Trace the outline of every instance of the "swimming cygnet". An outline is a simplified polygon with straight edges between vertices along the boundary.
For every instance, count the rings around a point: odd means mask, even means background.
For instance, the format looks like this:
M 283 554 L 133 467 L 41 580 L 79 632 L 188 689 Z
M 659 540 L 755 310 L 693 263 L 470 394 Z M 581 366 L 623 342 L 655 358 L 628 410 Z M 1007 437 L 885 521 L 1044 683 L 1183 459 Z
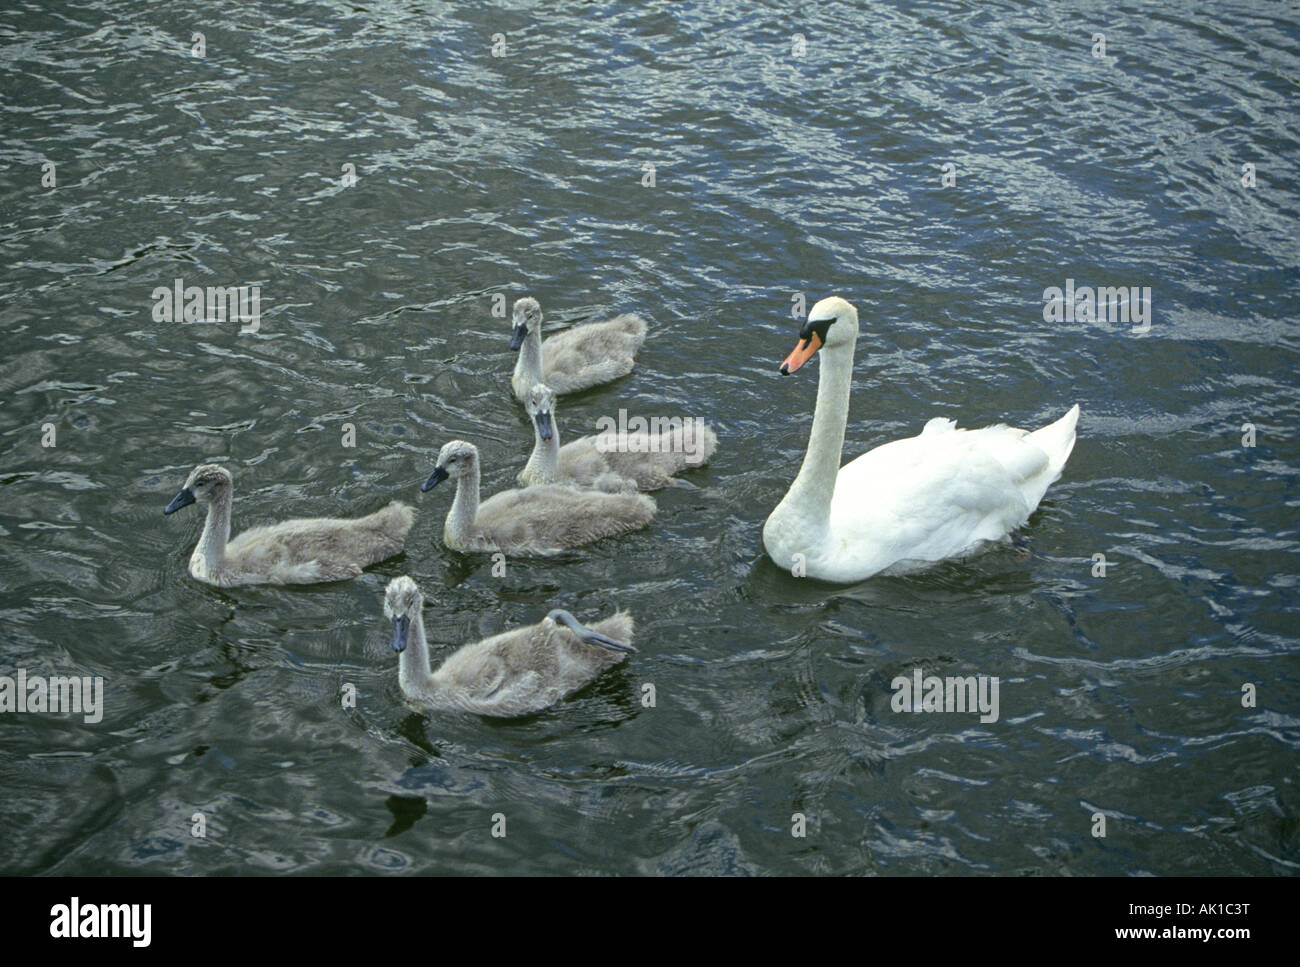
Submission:
M 463 646 L 452 654 L 433 672 L 422 621 L 423 595 L 411 577 L 401 575 L 388 584 L 384 605 L 385 616 L 394 622 L 393 649 L 399 653 L 399 685 L 406 700 L 438 710 L 455 710 L 496 717 L 520 716 L 543 710 L 589 683 L 603 671 L 625 660 L 632 648 L 633 618 L 622 611 L 587 628 L 564 610 L 552 610 L 542 622 L 506 632 Z
M 452 477 L 456 482 L 456 492 L 443 529 L 446 545 L 456 551 L 500 551 L 517 556 L 547 556 L 646 526 L 658 510 L 652 498 L 636 493 L 606 493 L 561 485 L 545 485 L 499 492 L 480 504 L 480 474 L 478 449 L 468 442 L 456 440 L 442 446 L 435 469 L 422 486 L 423 492 Z
M 195 579 L 217 586 L 317 583 L 348 579 L 358 576 L 362 569 L 400 553 L 414 519 L 414 509 L 396 500 L 366 517 L 351 519 L 325 518 L 292 519 L 278 524 L 253 528 L 230 540 L 233 485 L 231 474 L 222 466 L 207 464 L 192 470 L 183 488 L 163 510 L 168 515 L 194 502 L 208 505 L 203 533 L 190 559 L 189 570 Z

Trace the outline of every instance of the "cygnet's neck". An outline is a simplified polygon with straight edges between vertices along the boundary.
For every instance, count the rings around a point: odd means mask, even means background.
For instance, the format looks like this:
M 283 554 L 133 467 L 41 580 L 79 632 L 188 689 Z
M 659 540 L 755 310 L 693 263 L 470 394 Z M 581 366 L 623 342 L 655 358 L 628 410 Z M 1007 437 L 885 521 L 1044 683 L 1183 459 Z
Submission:
M 429 650 L 425 636 L 422 619 L 422 607 L 418 607 L 412 616 L 410 625 L 408 629 L 406 646 L 399 656 L 399 684 L 405 694 L 427 699 L 436 698 L 441 689 L 440 685 L 431 670 Z
M 524 377 L 524 391 L 537 383 L 541 383 L 543 377 L 541 335 L 541 326 L 540 321 L 537 326 L 528 331 L 521 347 L 515 369 L 515 375 Z
M 203 532 L 192 556 L 192 561 L 201 560 L 205 572 L 210 575 L 219 572 L 224 565 L 226 547 L 230 536 L 232 504 L 232 492 L 228 489 L 208 502 L 207 514 Z
M 560 443 L 558 426 L 553 410 L 551 416 L 552 435 L 549 440 L 543 440 L 535 418 L 533 419 L 534 439 L 534 447 L 522 475 L 530 482 L 536 484 L 547 484 L 556 482 L 558 478 L 558 470 Z
M 445 533 L 453 543 L 468 543 L 477 517 L 480 499 L 480 475 L 477 464 L 457 478 L 455 496 L 445 522 Z

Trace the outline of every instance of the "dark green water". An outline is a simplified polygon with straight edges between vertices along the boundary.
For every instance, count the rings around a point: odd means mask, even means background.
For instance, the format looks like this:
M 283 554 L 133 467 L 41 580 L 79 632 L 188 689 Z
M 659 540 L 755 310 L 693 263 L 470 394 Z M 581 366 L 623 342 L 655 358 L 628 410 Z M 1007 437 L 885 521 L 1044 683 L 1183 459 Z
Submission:
M 473 873 L 1292 874 L 1300 867 L 1297 414 L 1300 36 L 1294 4 L 995 4 L 561 3 L 493 9 L 437 4 L 23 2 L 0 14 L 0 674 L 104 676 L 104 717 L 0 713 L 0 873 Z M 1023 533 L 1025 547 L 844 589 L 791 578 L 763 556 L 759 528 L 797 471 L 810 425 L 817 367 L 783 380 L 775 367 L 794 345 L 794 295 L 845 295 L 863 318 L 845 456 L 916 431 L 932 416 L 1038 426 L 1081 404 L 1080 437 L 1069 466 Z M 509 390 L 508 324 L 490 314 L 494 295 L 537 295 L 554 324 L 638 310 L 652 326 L 633 375 L 561 403 L 560 426 L 586 432 L 600 416 L 692 414 L 713 419 L 723 440 L 713 464 L 664 494 L 652 528 L 556 561 L 510 562 L 505 577 L 441 544 L 446 488 L 418 494 L 441 443 L 459 436 L 481 446 L 487 493 L 512 484 L 531 434 Z M 592 619 L 622 606 L 638 619 L 638 656 L 548 713 L 509 722 L 416 713 L 401 702 L 380 599 L 387 579 L 405 572 L 422 584 L 435 653 L 565 607 Z M 200 461 L 221 461 L 236 474 L 235 529 L 291 516 L 362 514 L 397 496 L 419 507 L 407 553 L 346 584 L 213 590 L 186 573 L 201 515 L 160 511 Z M 893 712 L 891 679 L 924 672 L 1000 678 L 1000 720 Z M 1043 290 L 1067 281 L 1152 289 L 1149 332 L 1114 323 L 1044 321 Z M 153 289 L 185 285 L 261 285 L 261 326 L 154 321 Z

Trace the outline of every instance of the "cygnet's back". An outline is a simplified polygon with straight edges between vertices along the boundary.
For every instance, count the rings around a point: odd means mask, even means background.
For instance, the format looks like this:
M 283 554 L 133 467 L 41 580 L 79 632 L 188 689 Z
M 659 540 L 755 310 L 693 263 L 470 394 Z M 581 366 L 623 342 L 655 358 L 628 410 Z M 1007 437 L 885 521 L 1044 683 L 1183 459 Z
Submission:
M 647 328 L 646 320 L 634 314 L 624 314 L 605 322 L 581 325 L 550 336 L 544 341 L 544 380 L 560 393 L 569 393 L 609 382 L 631 372 L 635 365 L 635 356 L 645 339 Z
M 442 682 L 446 700 L 465 711 L 498 716 L 519 716 L 542 710 L 589 683 L 604 670 L 624 661 L 628 654 L 581 642 L 573 631 L 549 619 L 544 622 L 499 634 L 460 649 L 446 660 L 434 676 Z M 587 626 L 593 631 L 622 642 L 630 642 L 635 627 L 631 615 L 621 612 Z
M 332 562 L 364 568 L 402 552 L 406 535 L 414 522 L 413 508 L 398 502 L 392 502 L 385 507 L 365 517 L 345 520 L 326 518 L 303 518 L 252 528 L 239 534 L 227 545 L 227 560 L 233 569 L 244 571 L 270 570 L 273 566 L 313 561 Z
M 578 547 L 644 527 L 654 518 L 657 507 L 651 498 L 635 493 L 607 493 L 561 485 L 542 485 L 504 491 L 489 498 L 480 505 L 475 524 L 489 540 L 502 550 L 514 548 L 516 553 L 551 554 Z
M 716 450 L 718 442 L 715 431 L 700 421 L 689 419 L 682 424 L 655 434 L 647 432 L 623 435 L 609 433 L 584 437 L 562 447 L 560 451 L 560 479 L 572 478 L 579 482 L 603 461 L 607 471 L 621 478 L 634 481 L 639 491 L 650 491 L 660 489 L 672 483 L 676 475 L 684 470 L 697 468 L 706 464 Z

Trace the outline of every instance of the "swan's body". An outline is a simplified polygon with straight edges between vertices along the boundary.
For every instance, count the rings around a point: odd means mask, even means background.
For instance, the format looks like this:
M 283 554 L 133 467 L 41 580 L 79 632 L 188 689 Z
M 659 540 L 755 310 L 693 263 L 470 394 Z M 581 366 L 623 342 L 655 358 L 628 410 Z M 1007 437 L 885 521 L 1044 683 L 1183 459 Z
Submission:
M 654 433 L 648 431 L 620 434 L 608 432 L 580 438 L 562 446 L 554 416 L 556 394 L 545 384 L 533 386 L 524 402 L 534 426 L 534 446 L 530 459 L 518 478 L 522 485 L 562 483 L 612 492 L 658 490 L 674 482 L 674 474 L 706 464 L 718 446 L 716 433 L 701 420 L 674 418 L 676 425 Z
M 415 516 L 412 507 L 395 501 L 366 517 L 351 519 L 319 518 L 292 519 L 278 524 L 253 528 L 230 540 L 233 481 L 228 471 L 217 465 L 201 465 L 191 473 L 185 485 L 163 512 L 169 514 L 195 501 L 208 504 L 204 530 L 189 562 L 190 573 L 198 580 L 221 587 L 255 584 L 291 584 L 327 582 L 357 577 L 364 568 L 400 553 Z
M 647 322 L 635 314 L 620 315 L 609 321 L 576 326 L 549 337 L 543 345 L 541 337 L 542 314 L 537 300 L 527 297 L 516 301 L 513 310 L 513 336 L 510 346 L 519 351 L 512 379 L 512 387 L 517 398 L 522 402 L 533 385 L 543 382 L 559 394 L 568 394 L 610 382 L 631 372 L 635 364 L 635 356 L 645 339 Z
M 763 545 L 774 562 L 793 573 L 840 583 L 851 583 L 881 572 L 899 573 L 928 563 L 969 554 L 987 542 L 1004 540 L 1034 512 L 1049 485 L 1059 477 L 1073 447 L 1079 411 L 1077 404 L 1055 423 L 1032 432 L 1001 425 L 962 431 L 946 418 L 931 419 L 917 436 L 887 443 L 840 467 L 858 325 L 856 309 L 843 299 L 831 298 L 815 304 L 801 333 L 801 343 L 782 366 L 782 372 L 793 372 L 824 345 L 816 406 L 808 449 L 797 478 L 763 526 Z
M 606 493 L 561 485 L 545 485 L 501 492 L 480 503 L 480 473 L 477 447 L 463 441 L 451 441 L 442 448 L 435 469 L 422 487 L 426 491 L 449 477 L 456 477 L 456 493 L 443 530 L 446 546 L 461 552 L 499 551 L 518 556 L 548 556 L 645 526 L 658 510 L 652 498 L 635 493 Z
M 540 623 L 499 634 L 461 647 L 447 658 L 436 671 L 432 671 L 422 621 L 423 596 L 413 580 L 403 575 L 390 582 L 385 597 L 384 615 L 395 622 L 393 647 L 400 654 L 399 685 L 407 701 L 438 710 L 455 710 L 496 717 L 513 717 L 541 711 L 589 683 L 604 670 L 624 661 L 635 649 L 629 643 L 633 633 L 633 618 L 621 611 L 586 628 L 567 612 L 554 610 Z

